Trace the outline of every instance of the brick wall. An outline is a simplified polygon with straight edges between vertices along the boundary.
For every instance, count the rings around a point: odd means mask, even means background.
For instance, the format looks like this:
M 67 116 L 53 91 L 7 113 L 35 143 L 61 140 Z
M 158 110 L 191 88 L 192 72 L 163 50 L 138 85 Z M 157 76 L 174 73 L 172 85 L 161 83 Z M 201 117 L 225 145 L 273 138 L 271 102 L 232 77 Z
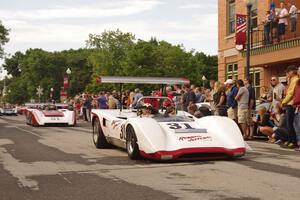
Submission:
M 243 79 L 245 74 L 246 57 L 243 57 L 240 52 L 231 55 L 231 54 L 227 52 L 233 52 L 235 48 L 235 34 L 227 36 L 227 0 L 219 0 L 218 3 L 218 45 L 219 49 L 218 54 L 219 54 L 218 67 L 218 77 L 221 82 L 225 81 L 226 67 L 227 63 L 238 63 L 239 66 L 238 73 L 239 78 Z M 259 67 L 261 72 L 261 86 L 265 86 L 269 84 L 268 80 L 271 75 L 278 74 L 278 76 L 282 76 L 285 68 L 291 60 L 294 62 L 300 62 L 300 47 L 294 47 L 292 48 L 282 49 L 277 51 L 254 56 L 251 56 L 251 66 Z M 271 0 L 258 0 L 258 24 L 261 24 L 265 17 L 266 12 L 269 8 Z M 243 0 L 235 0 L 236 9 L 235 7 L 236 14 L 246 14 L 246 6 Z M 300 17 L 299 15 L 297 29 L 300 37 Z M 291 37 L 288 26 L 287 30 L 286 39 Z M 300 0 L 296 0 L 296 5 L 300 10 Z M 277 8 L 281 0 L 274 0 Z M 289 0 L 285 2 L 289 3 Z

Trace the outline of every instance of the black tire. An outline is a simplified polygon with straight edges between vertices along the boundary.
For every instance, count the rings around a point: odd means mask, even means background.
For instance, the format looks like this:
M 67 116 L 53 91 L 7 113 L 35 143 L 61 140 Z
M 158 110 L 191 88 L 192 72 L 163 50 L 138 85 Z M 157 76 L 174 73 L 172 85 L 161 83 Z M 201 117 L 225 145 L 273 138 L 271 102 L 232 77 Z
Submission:
M 97 148 L 101 149 L 105 148 L 109 148 L 111 146 L 107 141 L 104 135 L 103 131 L 101 127 L 100 122 L 98 118 L 95 118 L 93 125 L 93 141 L 96 147 Z
M 137 138 L 134 130 L 132 126 L 130 125 L 129 125 L 126 130 L 126 148 L 129 158 L 131 158 L 133 160 L 137 160 L 141 158 L 139 150 L 139 147 L 137 143 Z

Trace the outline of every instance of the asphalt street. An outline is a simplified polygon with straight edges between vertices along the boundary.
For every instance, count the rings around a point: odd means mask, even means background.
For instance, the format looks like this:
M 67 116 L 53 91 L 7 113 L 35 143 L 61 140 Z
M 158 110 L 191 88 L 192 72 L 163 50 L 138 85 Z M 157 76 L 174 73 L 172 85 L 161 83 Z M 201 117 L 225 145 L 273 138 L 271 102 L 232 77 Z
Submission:
M 238 160 L 229 160 L 165 163 L 156 163 L 146 160 L 133 161 L 128 158 L 126 152 L 117 148 L 101 150 L 95 148 L 92 142 L 91 125 L 85 122 L 80 122 L 77 127 L 33 127 L 26 125 L 23 116 L 0 116 L 0 200 L 75 200 L 106 200 L 117 200 L 121 199 L 136 200 L 156 199 L 221 200 L 253 200 L 266 199 L 279 200 L 283 199 L 294 200 L 300 200 L 300 154 L 292 150 L 282 149 L 278 146 L 273 144 L 267 144 L 262 141 L 254 141 L 248 142 L 250 148 L 246 156 Z

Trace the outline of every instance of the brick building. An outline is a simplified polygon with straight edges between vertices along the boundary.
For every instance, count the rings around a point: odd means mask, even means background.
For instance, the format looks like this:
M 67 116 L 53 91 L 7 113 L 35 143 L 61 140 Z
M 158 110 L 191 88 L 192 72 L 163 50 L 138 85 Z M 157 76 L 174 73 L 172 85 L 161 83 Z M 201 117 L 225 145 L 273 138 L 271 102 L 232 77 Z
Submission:
M 285 79 L 285 70 L 288 65 L 294 64 L 300 66 L 300 17 L 298 14 L 297 35 L 299 37 L 294 38 L 290 31 L 290 23 L 286 30 L 285 40 L 278 42 L 276 38 L 276 27 L 272 32 L 272 43 L 266 45 L 263 38 L 264 32 L 264 27 L 263 22 L 266 17 L 266 11 L 271 9 L 270 8 L 271 3 L 275 3 L 276 11 L 279 11 L 279 5 L 282 0 L 256 0 L 252 8 L 251 14 L 252 28 L 251 40 L 250 73 L 253 78 L 258 98 L 262 89 L 269 86 L 269 81 L 272 75 L 279 76 L 281 81 Z M 218 60 L 218 77 L 219 81 L 224 82 L 226 78 L 240 79 L 244 79 L 246 70 L 245 71 L 246 61 L 246 48 L 242 49 L 236 47 L 235 40 L 235 14 L 246 14 L 247 10 L 246 5 L 244 0 L 219 0 L 218 3 Z M 296 8 L 300 9 L 300 0 L 295 0 Z M 285 0 L 287 10 L 289 10 L 288 3 L 292 0 Z

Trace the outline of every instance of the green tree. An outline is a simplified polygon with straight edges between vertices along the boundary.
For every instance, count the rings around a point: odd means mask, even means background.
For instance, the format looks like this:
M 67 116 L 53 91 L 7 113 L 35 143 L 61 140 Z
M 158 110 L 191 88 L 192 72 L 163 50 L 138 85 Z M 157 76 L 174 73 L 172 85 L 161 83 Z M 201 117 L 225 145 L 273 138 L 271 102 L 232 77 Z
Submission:
M 122 75 L 123 70 L 122 70 L 124 62 L 126 59 L 129 51 L 133 48 L 135 39 L 134 35 L 130 33 L 124 33 L 119 30 L 114 31 L 104 31 L 101 35 L 93 34 L 89 35 L 89 39 L 86 41 L 88 49 L 93 49 L 95 50 L 90 56 L 88 60 L 92 67 L 93 76 L 92 78 L 93 80 L 89 86 L 88 84 L 87 90 L 96 92 L 100 90 L 100 88 L 111 88 L 111 86 L 103 86 L 96 83 L 96 77 L 100 75 L 110 75 L 114 76 L 118 75 Z
M 96 93 L 102 90 L 108 90 L 117 89 L 118 86 L 113 84 L 100 84 L 96 81 L 97 76 L 101 75 L 105 76 L 109 75 L 114 76 L 148 76 L 171 77 L 185 77 L 191 80 L 192 84 L 202 85 L 202 76 L 205 75 L 207 79 L 217 79 L 217 56 L 208 56 L 202 52 L 186 51 L 182 45 L 173 45 L 165 41 L 160 41 L 153 37 L 149 41 L 141 40 L 136 40 L 133 34 L 129 33 L 124 33 L 119 30 L 115 31 L 106 31 L 99 35 L 90 35 L 87 41 L 87 48 L 75 50 L 67 50 L 59 52 L 50 52 L 39 49 L 28 49 L 25 53 L 17 52 L 11 57 L 5 59 L 4 67 L 13 78 L 6 82 L 11 92 L 6 99 L 14 103 L 23 103 L 32 98 L 37 99 L 36 88 L 40 85 L 44 90 L 43 101 L 49 98 L 50 94 L 50 88 L 54 88 L 54 98 L 59 100 L 60 91 L 63 84 L 63 78 L 68 67 L 72 72 L 70 76 L 70 86 L 68 90 L 69 96 L 73 96 L 86 90 L 90 92 Z M 154 89 L 158 89 L 160 86 L 145 85 L 141 86 L 130 84 L 124 88 L 132 89 L 136 87 L 140 87 L 145 91 L 150 91 Z M 209 85 L 207 80 L 206 85 Z
M 24 54 L 18 51 L 10 58 L 5 58 L 5 63 L 4 61 L 3 67 L 7 72 L 9 74 L 15 77 L 19 76 L 21 73 L 21 69 L 22 61 L 24 57 Z
M 29 99 L 29 97 L 26 85 L 24 80 L 16 78 L 12 78 L 10 81 L 9 88 L 8 86 L 9 92 L 6 93 L 5 100 L 6 101 L 13 104 L 21 104 L 25 102 L 25 101 Z
M 4 46 L 9 40 L 8 36 L 9 34 L 9 30 L 5 28 L 1 21 L 0 22 L 0 58 L 2 58 L 4 54 L 3 44 Z
M 91 79 L 92 71 L 91 65 L 88 62 L 88 58 L 91 54 L 92 50 L 86 49 L 71 50 L 59 52 L 48 52 L 41 49 L 29 49 L 23 55 L 19 52 L 15 53 L 11 58 L 5 59 L 4 67 L 7 69 L 9 74 L 13 76 L 12 81 L 13 79 L 14 84 L 10 84 L 11 92 L 12 97 L 7 98 L 14 102 L 19 102 L 19 94 L 23 96 L 23 102 L 30 100 L 32 98 L 37 100 L 36 89 L 40 85 L 44 90 L 44 94 L 42 97 L 42 101 L 46 101 L 50 96 L 51 88 L 55 89 L 53 95 L 55 99 L 59 99 L 61 87 L 63 86 L 63 78 L 66 73 L 66 69 L 69 67 L 72 71 L 70 78 L 69 96 L 73 96 L 77 93 L 84 91 Z M 25 91 L 27 95 L 23 95 L 23 93 L 18 91 Z

